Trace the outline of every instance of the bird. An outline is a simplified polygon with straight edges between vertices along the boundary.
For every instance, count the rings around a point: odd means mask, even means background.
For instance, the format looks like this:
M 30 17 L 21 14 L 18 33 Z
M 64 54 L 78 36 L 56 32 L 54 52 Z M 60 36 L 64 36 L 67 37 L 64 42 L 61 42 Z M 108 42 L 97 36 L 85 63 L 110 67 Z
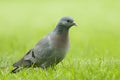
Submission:
M 39 67 L 43 69 L 47 69 L 47 68 L 56 66 L 57 64 L 63 60 L 67 53 L 69 48 L 70 43 L 69 38 L 69 29 L 73 26 L 77 26 L 75 22 L 72 17 L 68 16 L 64 16 L 66 17 L 62 17 L 58 23 L 53 30 L 54 31 L 52 31 L 45 36 L 39 41 L 38 42 L 35 46 L 26 53 L 24 57 L 17 62 L 13 64 L 13 67 L 16 67 L 10 72 L 12 73 L 16 73 L 20 71 L 24 68 L 35 67 Z

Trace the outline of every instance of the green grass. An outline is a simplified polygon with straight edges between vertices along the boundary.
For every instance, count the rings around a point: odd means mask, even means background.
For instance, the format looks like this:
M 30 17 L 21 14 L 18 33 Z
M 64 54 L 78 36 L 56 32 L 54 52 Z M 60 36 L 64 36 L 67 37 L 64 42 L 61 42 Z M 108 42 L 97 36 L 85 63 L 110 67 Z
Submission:
M 44 0 L 40 1 L 34 0 L 36 1 L 30 1 L 26 0 L 16 1 L 1 0 L 0 3 L 0 80 L 120 80 L 120 9 L 119 11 L 120 5 L 119 6 L 120 1 L 118 0 L 111 1 L 105 0 L 97 0 L 99 1 L 94 0 L 86 1 L 88 0 L 81 1 L 83 0 L 70 1 L 66 0 L 54 1 Z M 42 69 L 38 68 L 34 68 L 25 69 L 20 72 L 16 74 L 10 74 L 10 71 L 13 69 L 12 64 L 20 59 L 29 49 L 33 48 L 36 43 L 40 39 L 45 35 L 54 29 L 55 26 L 61 17 L 68 15 L 66 16 L 72 16 L 75 20 L 78 25 L 78 27 L 72 27 L 70 31 L 70 38 L 71 46 L 69 51 L 67 55 L 60 65 L 59 63 L 56 67 L 56 71 L 52 70 L 51 68 L 47 70 L 43 71 Z

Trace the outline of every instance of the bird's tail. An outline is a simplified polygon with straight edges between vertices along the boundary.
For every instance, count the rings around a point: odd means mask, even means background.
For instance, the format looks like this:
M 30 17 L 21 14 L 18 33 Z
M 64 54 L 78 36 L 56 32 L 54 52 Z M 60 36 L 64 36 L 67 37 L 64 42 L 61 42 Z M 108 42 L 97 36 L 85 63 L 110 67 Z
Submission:
M 21 69 L 22 71 L 22 67 L 17 67 L 10 72 L 12 73 L 16 73 L 20 71 Z

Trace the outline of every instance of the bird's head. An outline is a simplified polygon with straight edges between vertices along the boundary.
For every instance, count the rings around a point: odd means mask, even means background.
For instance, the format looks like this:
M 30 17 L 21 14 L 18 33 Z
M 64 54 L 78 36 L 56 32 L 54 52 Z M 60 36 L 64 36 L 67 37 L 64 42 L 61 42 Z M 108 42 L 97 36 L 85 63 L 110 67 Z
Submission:
M 68 29 L 73 26 L 77 26 L 73 19 L 74 18 L 68 17 L 64 17 L 62 18 L 61 18 L 58 24 L 58 26 L 62 26 L 60 27 Z

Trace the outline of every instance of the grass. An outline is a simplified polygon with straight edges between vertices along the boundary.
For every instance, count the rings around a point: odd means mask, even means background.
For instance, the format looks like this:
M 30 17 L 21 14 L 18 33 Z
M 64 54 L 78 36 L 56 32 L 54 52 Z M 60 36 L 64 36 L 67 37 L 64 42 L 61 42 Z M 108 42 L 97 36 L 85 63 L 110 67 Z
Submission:
M 95 0 L 87 1 L 88 0 L 82 1 L 77 1 L 79 0 L 73 1 L 64 0 L 58 1 L 26 1 L 14 1 L 14 0 L 10 2 L 6 0 L 4 1 L 1 0 L 0 3 L 0 80 L 55 80 L 120 80 L 120 45 L 120 22 L 119 24 L 120 18 L 120 10 L 119 12 L 120 4 L 119 6 L 120 1 L 119 0 L 111 1 L 103 0 L 93 1 Z M 16 74 L 10 74 L 10 71 L 13 69 L 12 64 L 21 58 L 27 51 L 33 47 L 36 43 L 40 39 L 46 34 L 53 30 L 54 27 L 57 23 L 61 17 L 66 16 L 66 15 L 71 16 L 73 17 L 78 25 L 78 27 L 72 27 L 70 31 L 70 38 L 71 46 L 69 51 L 67 55 L 63 61 L 62 62 L 56 66 L 56 71 L 52 70 L 51 68 L 48 70 L 43 71 L 42 69 L 38 68 L 34 68 L 25 69 L 22 71 Z

